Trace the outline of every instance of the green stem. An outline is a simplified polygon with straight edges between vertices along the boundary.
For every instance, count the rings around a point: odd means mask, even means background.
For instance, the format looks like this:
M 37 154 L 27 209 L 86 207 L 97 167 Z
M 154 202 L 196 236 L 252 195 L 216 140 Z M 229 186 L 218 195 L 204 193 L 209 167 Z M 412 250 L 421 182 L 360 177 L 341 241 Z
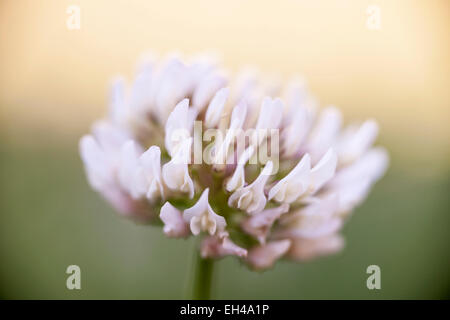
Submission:
M 196 250 L 196 255 L 197 257 L 195 265 L 195 275 L 193 287 L 193 299 L 198 300 L 207 300 L 211 298 L 211 290 L 212 282 L 214 267 L 214 260 L 210 259 L 206 259 L 202 258 L 198 250 Z

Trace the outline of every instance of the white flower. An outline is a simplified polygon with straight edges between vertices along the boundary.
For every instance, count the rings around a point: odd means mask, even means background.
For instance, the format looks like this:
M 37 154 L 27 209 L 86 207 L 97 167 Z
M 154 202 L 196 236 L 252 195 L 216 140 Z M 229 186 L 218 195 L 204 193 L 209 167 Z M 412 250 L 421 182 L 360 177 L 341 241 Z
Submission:
M 182 192 L 188 194 L 191 199 L 194 195 L 194 184 L 189 174 L 188 165 L 190 161 L 192 138 L 188 138 L 183 141 L 177 152 L 168 163 L 164 164 L 162 168 L 162 173 L 163 179 L 167 187 L 172 190 Z
M 188 209 L 184 210 L 183 215 L 184 220 L 189 223 L 191 231 L 194 235 L 198 235 L 202 231 L 204 231 L 211 235 L 217 234 L 222 235 L 224 231 L 226 226 L 226 222 L 224 218 L 214 212 L 209 203 L 208 198 L 209 192 L 209 188 L 206 188 L 195 205 Z
M 267 201 L 266 197 L 264 193 L 264 188 L 267 181 L 272 173 L 273 165 L 271 161 L 268 161 L 266 165 L 254 182 L 247 186 L 236 190 L 229 198 L 228 205 L 245 211 L 250 214 L 260 213 L 265 207 Z
M 318 191 L 321 187 L 331 179 L 334 175 L 337 163 L 337 156 L 331 148 L 316 165 L 311 170 L 311 162 L 309 154 L 306 154 L 291 172 L 277 183 L 269 192 L 269 200 L 273 199 L 278 202 L 283 203 L 291 203 L 307 195 L 311 195 Z
M 169 237 L 173 237 L 177 238 L 182 237 L 187 237 L 189 234 L 189 229 L 188 225 L 184 220 L 181 212 L 173 206 L 167 201 L 162 207 L 160 211 L 160 217 L 164 224 L 163 232 Z
M 233 81 L 209 59 L 182 60 L 179 55 L 172 55 L 160 62 L 154 59 L 146 60 L 139 67 L 131 88 L 126 88 L 123 79 L 117 79 L 112 85 L 109 116 L 93 125 L 92 134 L 80 139 L 80 151 L 89 184 L 122 214 L 137 221 L 154 223 L 157 217 L 163 222 L 163 233 L 169 237 L 183 238 L 192 234 L 203 238 L 200 249 L 203 258 L 220 258 L 229 254 L 241 258 L 258 271 L 270 267 L 280 258 L 285 257 L 300 261 L 336 252 L 343 247 L 343 240 L 339 234 L 343 224 L 353 209 L 365 199 L 373 185 L 387 170 L 389 158 L 385 149 L 372 146 L 378 134 L 378 126 L 375 120 L 370 120 L 341 129 L 342 114 L 336 107 L 328 107 L 319 112 L 317 100 L 309 94 L 304 78 L 295 78 L 284 88 L 276 78 L 270 78 L 256 72 L 239 73 Z M 200 197 L 192 207 L 185 209 L 192 201 L 196 192 Z M 251 237 L 255 238 L 259 244 L 255 246 Z M 238 246 L 230 239 L 239 239 Z M 212 142 L 206 146 L 203 142 L 208 140 Z M 213 208 L 225 216 L 216 214 Z

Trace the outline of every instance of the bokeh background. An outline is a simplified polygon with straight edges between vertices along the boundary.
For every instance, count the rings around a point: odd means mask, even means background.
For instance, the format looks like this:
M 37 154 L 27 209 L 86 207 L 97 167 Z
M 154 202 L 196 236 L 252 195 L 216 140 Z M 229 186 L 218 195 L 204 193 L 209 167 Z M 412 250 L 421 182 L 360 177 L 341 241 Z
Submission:
M 322 105 L 332 103 L 342 108 L 347 121 L 375 117 L 381 125 L 379 143 L 387 147 L 391 156 L 391 168 L 343 230 L 348 244 L 342 253 L 306 264 L 278 263 L 274 269 L 263 273 L 252 273 L 231 257 L 219 262 L 214 298 L 293 299 L 363 299 L 450 298 L 450 207 L 449 203 L 450 171 L 449 135 L 450 97 L 450 2 L 446 0 L 314 0 L 243 0 L 140 1 L 120 0 L 0 0 L 0 6 L 0 297 L 8 299 L 93 299 L 160 299 L 183 298 L 190 266 L 192 242 L 166 239 L 158 228 L 139 226 L 120 218 L 88 187 L 78 153 L 78 140 L 94 120 L 106 112 L 108 82 L 114 75 L 121 74 L 131 79 L 137 58 L 148 49 L 163 54 L 176 50 L 188 55 L 206 51 L 219 52 L 225 66 L 233 71 L 247 64 L 286 78 L 295 74 L 303 74 Z M 65 269 L 70 264 L 80 265 L 82 272 L 82 290 L 67 291 Z M 366 289 L 366 267 L 372 263 L 381 266 L 382 290 Z M 81 7 L 81 30 L 66 29 L 67 7 L 73 4 Z M 366 27 L 368 5 L 377 5 L 381 10 L 381 30 L 371 30 Z

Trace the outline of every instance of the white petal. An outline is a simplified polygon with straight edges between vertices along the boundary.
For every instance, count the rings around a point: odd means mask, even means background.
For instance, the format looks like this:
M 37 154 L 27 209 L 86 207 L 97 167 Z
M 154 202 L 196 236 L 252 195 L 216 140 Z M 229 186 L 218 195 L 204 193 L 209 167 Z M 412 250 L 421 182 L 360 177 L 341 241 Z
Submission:
M 338 188 L 347 184 L 350 184 L 354 182 L 365 178 L 369 179 L 370 183 L 373 183 L 379 179 L 385 172 L 389 163 L 389 157 L 387 151 L 382 148 L 378 147 L 371 149 L 358 160 L 350 165 L 339 170 L 336 175 L 330 183 L 330 186 Z
M 142 174 L 145 179 L 146 183 L 145 188 L 145 194 L 150 201 L 156 197 L 160 197 L 164 198 L 164 192 L 162 183 L 161 170 L 160 160 L 161 156 L 161 152 L 158 146 L 152 146 L 141 155 L 139 160 L 142 168 Z
M 293 239 L 291 247 L 288 253 L 289 258 L 298 261 L 307 261 L 320 256 L 332 254 L 338 252 L 343 248 L 344 244 L 344 239 L 340 235 L 336 234 L 332 234 L 324 237 L 313 239 L 303 239 L 301 238 Z
M 255 269 L 260 270 L 269 268 L 281 257 L 288 251 L 291 244 L 291 240 L 282 240 L 278 241 L 273 241 L 261 246 L 254 247 L 249 251 L 247 259 L 248 263 Z
M 193 105 L 200 113 L 210 101 L 215 93 L 220 89 L 225 86 L 226 82 L 224 77 L 213 72 L 203 78 L 194 92 L 193 97 Z
M 169 116 L 166 123 L 165 128 L 165 144 L 166 148 L 171 156 L 172 156 L 176 153 L 178 148 L 183 140 L 190 136 L 191 125 L 189 121 L 192 117 L 189 112 L 189 99 L 184 99 L 176 105 L 174 109 Z
M 238 246 L 229 239 L 229 236 L 222 239 L 214 236 L 208 236 L 202 241 L 201 248 L 201 254 L 203 258 L 219 258 L 230 255 L 235 255 L 241 257 L 247 257 L 247 250 Z
M 257 214 L 250 217 L 244 221 L 241 225 L 244 231 L 251 235 L 256 237 L 261 244 L 264 244 L 268 233 L 269 233 L 270 229 L 274 223 L 282 214 L 286 213 L 289 209 L 289 205 L 285 204 L 275 208 L 267 209 Z
M 208 128 L 212 128 L 218 126 L 222 115 L 223 111 L 229 92 L 229 88 L 222 88 L 217 92 L 211 101 L 205 115 L 205 126 Z
M 138 112 L 145 113 L 151 111 L 152 103 L 152 99 L 151 90 L 153 78 L 153 71 L 154 67 L 152 63 L 145 62 L 147 63 L 142 64 L 138 70 L 135 80 L 131 89 L 130 104 L 130 108 Z
M 313 194 L 317 191 L 333 177 L 335 173 L 337 164 L 337 156 L 333 149 L 329 149 L 325 155 L 322 158 L 314 167 L 311 171 L 311 183 L 310 187 Z
M 120 153 L 122 145 L 132 137 L 128 133 L 120 127 L 111 123 L 111 122 L 104 120 L 95 122 L 92 128 L 93 134 L 99 145 L 109 157 L 113 158 L 117 158 Z
M 247 108 L 248 110 L 247 104 L 245 101 L 241 101 L 234 107 L 232 113 L 230 123 L 230 129 L 235 129 L 242 128 L 243 125 L 245 121 L 247 114 Z
M 189 235 L 189 230 L 188 226 L 184 220 L 180 211 L 174 207 L 167 201 L 162 207 L 160 213 L 160 217 L 164 224 L 163 232 L 169 237 L 174 237 L 176 238 L 181 237 L 185 237 Z
M 122 188 L 129 193 L 132 197 L 136 199 L 142 196 L 136 189 L 137 184 L 136 183 L 137 175 L 139 167 L 138 160 L 140 153 L 141 153 L 134 141 L 130 140 L 122 146 L 121 152 L 120 163 L 118 169 L 118 178 Z
M 217 234 L 223 232 L 226 226 L 226 222 L 224 218 L 214 212 L 208 202 L 209 188 L 206 188 L 195 205 L 183 211 L 183 218 L 186 222 L 190 224 L 191 231 L 194 235 L 198 235 L 202 231 L 208 232 L 210 235 Z
M 288 119 L 288 124 L 282 134 L 283 152 L 286 157 L 290 157 L 296 155 L 300 150 L 305 141 L 311 127 L 313 119 L 314 114 L 311 110 L 303 106 L 295 106 L 295 109 L 291 112 L 290 119 Z
M 237 190 L 245 186 L 245 173 L 244 168 L 247 162 L 253 154 L 254 150 L 254 149 L 251 145 L 250 147 L 246 149 L 239 159 L 238 164 L 232 176 L 228 181 L 226 185 L 226 189 L 229 193 L 230 192 Z
M 162 169 L 162 173 L 163 179 L 168 188 L 174 191 L 178 191 L 188 193 L 190 198 L 192 198 L 194 194 L 194 185 L 192 180 L 189 174 L 188 168 L 188 164 L 190 160 L 190 153 L 192 141 L 192 137 L 188 139 L 185 139 L 177 152 L 168 163 L 165 164 Z
M 285 177 L 278 182 L 269 192 L 269 200 L 273 199 L 281 203 L 291 203 L 297 200 L 297 199 L 308 191 L 310 183 L 311 162 L 309 154 L 305 154 L 301 160 L 291 172 Z
M 368 120 L 363 123 L 359 128 L 349 127 L 342 133 L 336 146 L 336 150 L 338 154 L 340 164 L 346 164 L 354 161 L 358 158 L 371 147 L 376 138 L 378 134 L 378 123 L 374 120 Z
M 338 203 L 339 199 L 337 194 L 331 194 L 321 199 L 318 203 L 313 203 L 282 219 L 281 224 L 285 226 L 285 231 L 280 232 L 277 236 L 283 236 L 307 238 L 317 238 L 336 232 L 342 225 L 342 220 L 338 214 Z
M 81 157 L 84 163 L 88 180 L 92 188 L 99 191 L 106 185 L 113 183 L 113 170 L 110 163 L 107 158 L 107 157 L 96 141 L 92 135 L 86 135 L 81 138 L 79 145 Z
M 110 117 L 115 124 L 121 125 L 127 116 L 127 105 L 125 95 L 125 86 L 124 82 L 122 78 L 116 78 L 112 83 L 110 91 L 109 104 L 109 113 Z
M 269 97 L 265 97 L 263 101 L 256 126 L 256 129 L 274 129 L 278 128 L 281 122 L 283 111 L 283 104 L 281 100 L 277 98 L 273 100 Z
M 255 214 L 261 212 L 264 208 L 266 204 L 267 200 L 264 193 L 264 188 L 267 181 L 272 173 L 273 165 L 272 161 L 268 161 L 266 165 L 259 175 L 253 183 L 243 188 L 237 190 L 229 197 L 228 202 L 230 206 L 238 208 L 245 211 L 250 214 Z
M 318 121 L 314 127 L 308 139 L 306 148 L 311 155 L 314 164 L 319 159 L 323 156 L 323 155 L 334 143 L 340 130 L 342 118 L 341 112 L 337 108 L 333 107 L 328 107 L 322 111 L 319 117 Z

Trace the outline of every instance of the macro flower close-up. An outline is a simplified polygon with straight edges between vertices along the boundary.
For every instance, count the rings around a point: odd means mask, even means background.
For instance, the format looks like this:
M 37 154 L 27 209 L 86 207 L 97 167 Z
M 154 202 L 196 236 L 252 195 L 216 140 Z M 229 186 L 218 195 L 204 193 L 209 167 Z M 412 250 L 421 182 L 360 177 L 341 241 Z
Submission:
M 231 76 L 219 68 L 211 57 L 184 59 L 170 55 L 164 58 L 142 61 L 130 86 L 122 79 L 116 79 L 112 85 L 108 114 L 93 124 L 92 133 L 81 137 L 80 152 L 91 187 L 102 195 L 120 214 L 137 222 L 160 226 L 168 238 L 198 237 L 200 259 L 218 259 L 228 255 L 236 256 L 254 270 L 270 269 L 280 258 L 300 262 L 341 251 L 345 241 L 339 232 L 355 207 L 362 203 L 376 181 L 382 177 L 388 166 L 389 158 L 386 149 L 374 145 L 379 129 L 376 120 L 344 125 L 341 112 L 334 106 L 319 107 L 317 99 L 309 93 L 305 80 L 298 77 L 285 84 L 269 81 L 256 72 L 245 70 Z
M 0 195 L 0 300 L 80 300 L 75 307 L 87 300 L 113 300 L 111 308 L 101 306 L 101 314 L 143 310 L 169 319 L 232 318 L 289 319 L 319 308 L 314 300 L 321 300 L 319 309 L 338 300 L 441 300 L 450 298 L 450 208 L 448 198 L 450 183 L 449 105 L 450 64 L 450 2 L 446 0 L 230 0 L 226 1 L 134 0 L 0 0 Z M 33 312 L 45 303 L 22 309 L 14 301 L 1 306 Z M 400 309 L 414 311 L 418 303 Z

